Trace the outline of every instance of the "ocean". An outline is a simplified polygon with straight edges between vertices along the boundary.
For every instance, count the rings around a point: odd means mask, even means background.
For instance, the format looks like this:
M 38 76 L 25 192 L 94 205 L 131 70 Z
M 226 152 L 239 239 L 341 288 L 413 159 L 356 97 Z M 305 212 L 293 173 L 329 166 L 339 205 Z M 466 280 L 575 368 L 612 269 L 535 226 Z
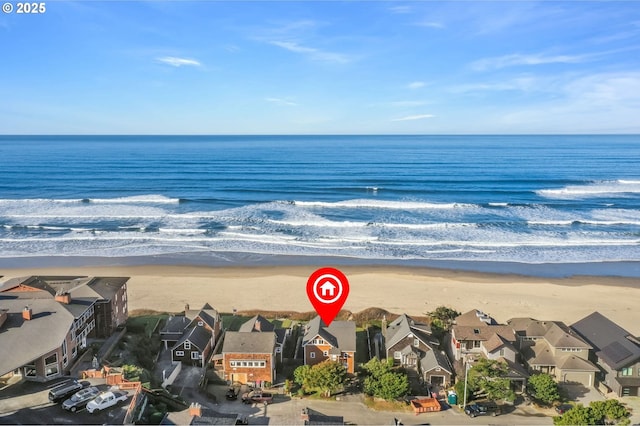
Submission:
M 474 262 L 523 265 L 640 262 L 640 135 L 577 135 L 511 136 L 0 136 L 0 264 L 6 267 L 25 258 L 177 258 L 198 263 L 242 263 L 243 259 L 353 259 L 366 263 L 404 262 L 425 265 Z

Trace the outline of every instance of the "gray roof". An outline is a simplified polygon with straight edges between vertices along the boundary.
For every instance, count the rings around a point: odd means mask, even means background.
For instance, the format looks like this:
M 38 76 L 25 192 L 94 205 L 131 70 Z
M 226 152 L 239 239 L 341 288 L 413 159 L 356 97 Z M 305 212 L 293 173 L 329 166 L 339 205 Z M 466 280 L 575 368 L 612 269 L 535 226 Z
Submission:
M 332 346 L 338 348 L 342 351 L 349 352 L 356 352 L 356 329 L 355 322 L 351 321 L 333 321 L 328 327 L 318 315 L 307 324 L 306 331 L 304 335 L 302 344 L 305 345 L 318 336 L 322 338 Z
M 215 326 L 216 321 L 219 316 L 218 312 L 207 303 L 199 310 L 185 310 L 185 316 L 193 322 L 197 318 L 199 318 L 210 327 L 213 329 Z
M 177 341 L 176 346 L 177 346 L 188 340 L 202 352 L 210 342 L 212 338 L 211 332 L 204 328 L 200 326 L 193 326 L 192 328 L 183 334 L 181 338 Z
M 224 336 L 224 341 L 222 351 L 224 353 L 253 353 L 270 354 L 274 352 L 276 338 L 274 332 L 249 333 L 245 332 L 231 332 L 227 331 Z
M 172 316 L 168 318 L 164 326 L 160 332 L 162 334 L 166 333 L 173 334 L 182 334 L 187 327 L 191 321 L 184 316 L 180 315 L 178 316 Z
M 18 368 L 60 347 L 74 322 L 74 317 L 64 305 L 52 299 L 34 299 L 26 301 L 32 312 L 32 320 L 23 320 L 22 312 L 25 307 L 25 299 L 14 299 L 0 298 L 0 308 L 8 310 L 8 316 L 6 321 L 0 329 L 0 347 L 12 349 L 4 350 L 0 359 L 0 376 Z
M 431 336 L 431 329 L 429 325 L 415 321 L 414 319 L 405 314 L 402 314 L 388 325 L 386 332 L 386 349 L 388 350 L 400 341 L 405 338 L 410 334 L 412 334 L 423 342 L 427 346 L 438 345 L 437 341 Z
M 543 338 L 552 346 L 556 348 L 575 348 L 590 349 L 591 347 L 587 342 L 582 339 L 580 335 L 576 333 L 562 322 L 558 321 L 541 321 L 531 318 L 512 318 L 506 322 L 519 334 L 528 337 L 539 337 Z
M 261 315 L 256 315 L 241 325 L 238 331 L 243 332 L 269 332 L 275 330 L 275 326 L 269 321 Z
M 223 413 L 217 412 L 207 407 L 201 407 L 201 416 L 192 416 L 189 409 L 177 412 L 168 412 L 160 423 L 162 425 L 235 425 L 240 416 L 239 414 L 233 413 Z
M 472 310 L 460 315 L 454 319 L 455 324 L 462 326 L 478 326 L 495 325 L 496 321 L 492 317 L 485 313 L 476 309 L 472 309 Z
M 447 356 L 442 351 L 436 350 L 431 350 L 426 352 L 425 356 L 421 359 L 420 363 L 421 369 L 424 372 L 430 371 L 436 368 L 440 368 L 452 374 L 453 374 L 453 369 L 451 365 Z
M 569 355 L 564 357 L 559 363 L 559 367 L 563 370 L 584 371 L 599 371 L 599 368 L 589 361 L 574 355 Z
M 506 341 L 512 342 L 516 342 L 516 336 L 514 330 L 508 325 L 495 325 L 473 326 L 461 326 L 455 325 L 452 329 L 452 333 L 458 341 L 487 341 L 497 334 Z
M 593 313 L 575 323 L 571 327 L 594 347 L 597 356 L 614 370 L 618 370 L 640 359 L 640 343 L 627 331 L 598 312 Z

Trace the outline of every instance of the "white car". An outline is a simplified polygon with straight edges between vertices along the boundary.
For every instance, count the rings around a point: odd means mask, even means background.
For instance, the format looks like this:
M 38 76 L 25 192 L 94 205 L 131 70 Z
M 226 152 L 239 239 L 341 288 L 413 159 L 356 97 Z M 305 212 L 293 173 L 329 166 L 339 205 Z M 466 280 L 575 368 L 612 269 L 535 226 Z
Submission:
M 86 409 L 90 414 L 97 410 L 99 411 L 113 406 L 117 404 L 118 402 L 126 400 L 128 396 L 127 393 L 119 391 L 108 391 L 101 394 L 86 405 Z

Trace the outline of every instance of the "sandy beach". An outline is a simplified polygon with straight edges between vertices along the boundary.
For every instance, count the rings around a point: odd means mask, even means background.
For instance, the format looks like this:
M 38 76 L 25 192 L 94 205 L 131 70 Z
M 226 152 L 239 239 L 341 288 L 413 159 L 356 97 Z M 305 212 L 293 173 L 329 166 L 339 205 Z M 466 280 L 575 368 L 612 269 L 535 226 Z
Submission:
M 340 267 L 348 277 L 351 291 L 343 309 L 355 312 L 371 307 L 379 307 L 394 313 L 421 315 L 441 305 L 446 305 L 463 312 L 475 308 L 490 314 L 498 321 L 503 322 L 513 317 L 529 316 L 541 320 L 560 320 L 570 324 L 597 310 L 634 334 L 639 336 L 638 309 L 640 302 L 640 279 L 629 278 L 576 276 L 568 278 L 546 278 L 419 268 L 378 266 Z M 305 288 L 308 276 L 315 270 L 314 266 L 223 267 L 150 265 L 146 266 L 101 266 L 97 267 L 1 269 L 2 280 L 12 277 L 30 275 L 70 275 L 131 276 L 128 288 L 129 310 L 144 309 L 172 312 L 180 312 L 187 303 L 193 306 L 209 303 L 222 312 L 230 312 L 235 308 L 239 310 L 260 309 L 275 311 L 311 311 L 312 307 L 307 299 Z

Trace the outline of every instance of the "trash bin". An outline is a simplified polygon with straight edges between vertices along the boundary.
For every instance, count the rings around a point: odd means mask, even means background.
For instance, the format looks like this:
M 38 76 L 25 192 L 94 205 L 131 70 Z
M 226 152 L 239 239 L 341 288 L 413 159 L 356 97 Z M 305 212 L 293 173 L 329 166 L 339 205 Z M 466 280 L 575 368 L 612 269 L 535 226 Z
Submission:
M 458 400 L 457 399 L 457 395 L 455 392 L 451 391 L 450 390 L 447 396 L 447 400 L 448 404 L 452 406 L 457 405 Z

